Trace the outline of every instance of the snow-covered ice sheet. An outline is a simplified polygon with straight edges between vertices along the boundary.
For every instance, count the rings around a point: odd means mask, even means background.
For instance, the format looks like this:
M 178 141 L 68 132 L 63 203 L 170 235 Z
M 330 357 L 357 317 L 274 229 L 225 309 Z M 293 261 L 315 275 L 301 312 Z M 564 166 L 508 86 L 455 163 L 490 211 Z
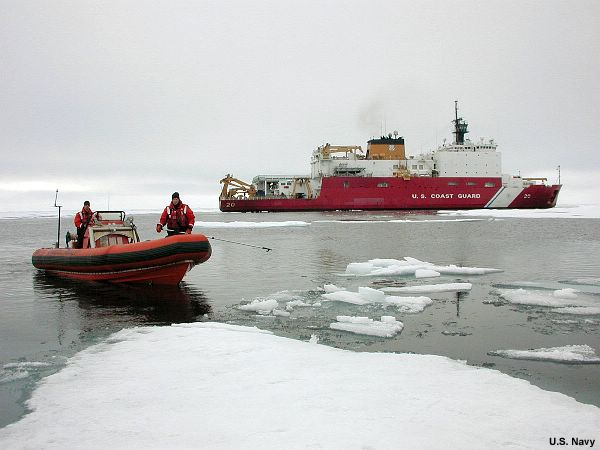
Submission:
M 593 348 L 587 345 L 567 345 L 567 346 L 548 348 L 543 348 L 528 350 L 499 350 L 488 352 L 489 355 L 515 359 L 532 360 L 579 364 L 600 364 L 600 359 Z
M 597 438 L 600 427 L 600 409 L 555 392 L 549 392 L 494 370 L 473 367 L 441 356 L 410 354 L 353 352 L 315 344 L 319 337 L 311 336 L 311 343 L 284 338 L 253 328 L 213 323 L 195 323 L 161 327 L 144 327 L 121 330 L 106 341 L 86 349 L 69 360 L 65 368 L 43 380 L 28 402 L 32 412 L 16 423 L 0 429 L 0 445 L 3 449 L 24 448 L 62 449 L 113 448 L 258 448 L 262 449 L 305 448 L 350 449 L 359 448 L 547 448 L 550 436 Z

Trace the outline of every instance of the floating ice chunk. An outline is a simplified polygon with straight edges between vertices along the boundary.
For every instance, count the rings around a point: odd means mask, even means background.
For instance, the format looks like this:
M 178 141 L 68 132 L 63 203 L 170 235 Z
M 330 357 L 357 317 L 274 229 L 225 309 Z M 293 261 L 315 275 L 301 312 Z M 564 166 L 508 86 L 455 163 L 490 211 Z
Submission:
M 310 306 L 310 304 L 303 302 L 305 301 L 299 300 L 295 300 L 287 302 L 287 307 L 306 307 Z
M 404 260 L 388 259 L 375 259 L 364 262 L 350 263 L 347 267 L 344 275 L 367 276 L 391 276 L 414 275 L 419 270 L 429 270 L 437 272 L 441 274 L 462 275 L 480 275 L 503 271 L 499 269 L 471 267 L 460 267 L 455 265 L 439 266 L 429 262 L 421 261 L 415 258 L 408 257 L 404 257 Z
M 559 308 L 570 306 L 596 306 L 597 303 L 575 296 L 575 298 L 565 298 L 561 295 L 557 296 L 551 291 L 526 290 L 521 288 L 519 289 L 498 289 L 500 296 L 511 303 L 515 304 L 552 307 Z
M 347 331 L 352 333 L 383 337 L 392 337 L 401 332 L 404 326 L 402 322 L 398 321 L 392 316 L 382 316 L 380 321 L 376 321 L 367 317 L 337 316 L 337 322 L 330 324 L 330 328 L 336 330 Z
M 425 262 L 415 258 L 409 257 L 404 257 L 404 261 L 405 260 L 407 264 L 416 265 L 434 266 L 432 265 L 434 264 L 427 262 Z
M 418 278 L 427 278 L 438 277 L 442 274 L 434 270 L 428 269 L 417 269 L 415 272 L 415 277 Z
M 367 275 L 371 274 L 376 267 L 369 263 L 351 263 L 347 265 L 346 274 L 361 275 Z
M 443 274 L 460 275 L 484 275 L 486 274 L 502 272 L 502 269 L 489 268 L 467 267 L 452 265 L 448 266 L 434 266 L 434 269 Z
M 382 291 L 368 287 L 359 287 L 358 292 L 361 297 L 370 302 L 383 302 L 386 295 Z
M 333 284 L 325 284 L 323 288 L 324 289 L 326 293 L 340 291 L 344 291 L 345 289 L 346 288 L 339 287 Z
M 392 287 L 387 287 L 381 288 L 382 291 L 387 292 L 414 293 L 425 293 L 446 292 L 463 291 L 467 291 L 472 289 L 472 283 L 445 283 L 443 284 L 422 285 L 416 286 Z
M 587 306 L 589 307 L 581 306 L 573 306 L 571 307 L 556 308 L 551 310 L 552 312 L 564 314 L 583 315 L 600 315 L 600 307 Z
M 29 376 L 29 371 L 23 368 L 15 368 L 15 370 L 10 370 L 0 369 L 0 384 L 9 383 L 18 380 L 26 378 Z
M 401 312 L 408 313 L 417 313 L 422 312 L 425 308 L 433 303 L 432 299 L 425 296 L 413 297 L 387 296 L 385 296 L 385 303 L 391 305 L 395 306 L 399 308 Z
M 363 298 L 358 292 L 339 291 L 323 294 L 322 293 L 322 298 L 326 301 L 336 301 L 348 303 L 358 305 L 365 305 L 371 302 L 367 299 Z
M 309 342 L 309 343 L 313 344 L 317 344 L 319 340 L 318 336 L 315 334 L 311 334 L 311 336 Z
M 273 299 L 264 300 L 254 299 L 251 303 L 238 306 L 238 309 L 245 311 L 249 311 L 256 312 L 259 314 L 270 314 L 273 310 L 279 306 L 277 300 Z
M 356 305 L 365 305 L 375 303 L 379 303 L 398 307 L 402 312 L 415 313 L 423 311 L 426 307 L 434 302 L 428 297 L 410 297 L 388 296 L 381 290 L 375 289 L 368 287 L 359 287 L 358 292 L 340 291 L 322 294 L 323 301 L 336 301 L 348 303 Z
M 274 309 L 273 308 L 272 313 L 274 316 L 288 317 L 290 316 L 290 312 L 285 311 L 276 309 Z
M 37 368 L 48 367 L 52 365 L 52 364 L 46 362 L 24 361 L 25 362 L 12 363 L 8 363 L 3 366 L 3 368 L 7 369 L 12 368 Z
M 489 355 L 515 359 L 531 360 L 548 361 L 564 363 L 587 364 L 600 364 L 600 357 L 597 356 L 594 349 L 587 345 L 569 345 L 561 347 L 544 348 L 529 350 L 500 350 L 488 352 Z
M 565 289 L 556 290 L 553 292 L 553 296 L 558 298 L 567 299 L 573 299 L 577 298 L 577 290 L 570 288 L 563 288 Z

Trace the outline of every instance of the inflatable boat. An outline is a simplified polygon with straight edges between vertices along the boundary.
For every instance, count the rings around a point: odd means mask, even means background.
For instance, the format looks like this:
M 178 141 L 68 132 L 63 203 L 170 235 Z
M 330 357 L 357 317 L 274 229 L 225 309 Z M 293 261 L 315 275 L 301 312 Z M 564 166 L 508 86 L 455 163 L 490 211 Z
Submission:
M 177 285 L 189 270 L 210 258 L 211 247 L 206 236 L 199 234 L 186 234 L 176 235 L 161 239 L 141 242 L 132 218 L 125 218 L 125 213 L 121 211 L 97 211 L 94 220 L 88 226 L 82 242 L 72 240 L 71 235 L 67 233 L 66 248 L 45 248 L 36 250 L 32 256 L 32 262 L 35 267 L 53 275 L 73 279 L 95 281 L 104 281 L 116 283 L 138 283 L 168 285 Z M 75 243 L 69 247 L 70 242 Z

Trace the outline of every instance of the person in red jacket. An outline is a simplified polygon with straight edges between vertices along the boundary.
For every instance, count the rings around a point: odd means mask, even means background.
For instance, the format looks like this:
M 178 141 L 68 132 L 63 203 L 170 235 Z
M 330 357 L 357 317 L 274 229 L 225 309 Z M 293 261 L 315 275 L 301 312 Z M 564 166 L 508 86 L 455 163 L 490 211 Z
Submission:
M 74 218 L 74 223 L 77 228 L 77 239 L 76 248 L 82 248 L 84 236 L 88 226 L 91 224 L 94 225 L 94 214 L 90 206 L 90 202 L 86 200 L 81 211 L 77 213 Z
M 166 225 L 168 234 L 169 236 L 182 233 L 191 234 L 195 221 L 195 216 L 191 208 L 187 205 L 181 202 L 178 191 L 172 194 L 172 201 L 164 210 L 156 227 L 156 231 L 160 233 Z

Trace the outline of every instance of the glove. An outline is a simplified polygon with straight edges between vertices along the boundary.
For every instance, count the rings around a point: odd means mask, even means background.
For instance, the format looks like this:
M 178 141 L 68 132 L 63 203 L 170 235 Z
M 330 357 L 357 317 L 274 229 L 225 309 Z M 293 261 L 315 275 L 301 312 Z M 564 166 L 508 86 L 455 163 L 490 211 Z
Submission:
M 188 234 L 191 234 L 192 230 L 192 228 L 187 228 L 186 232 L 184 233 Z
M 157 224 L 156 226 L 156 230 L 159 234 L 162 231 L 163 227 L 161 224 Z

